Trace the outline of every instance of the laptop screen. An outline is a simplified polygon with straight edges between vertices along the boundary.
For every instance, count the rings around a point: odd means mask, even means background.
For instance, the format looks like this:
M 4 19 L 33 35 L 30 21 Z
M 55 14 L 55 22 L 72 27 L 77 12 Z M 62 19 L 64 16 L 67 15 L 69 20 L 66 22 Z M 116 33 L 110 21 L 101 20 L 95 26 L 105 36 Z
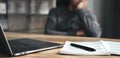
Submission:
M 4 34 L 4 32 L 0 24 L 0 52 L 10 55 L 12 54 L 11 48 L 9 46 L 8 40 L 6 38 Z

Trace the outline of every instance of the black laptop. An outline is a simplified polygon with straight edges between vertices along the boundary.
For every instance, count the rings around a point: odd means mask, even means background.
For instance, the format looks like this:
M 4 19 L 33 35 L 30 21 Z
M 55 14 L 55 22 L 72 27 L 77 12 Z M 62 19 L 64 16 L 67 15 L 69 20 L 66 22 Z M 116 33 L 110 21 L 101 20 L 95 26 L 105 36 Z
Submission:
M 1 26 L 0 27 L 0 53 L 2 53 L 9 56 L 17 56 L 31 53 L 35 52 L 42 51 L 55 48 L 62 47 L 63 45 L 56 43 L 49 42 L 36 40 L 32 39 L 25 38 L 21 39 L 11 40 L 7 40 L 7 39 Z

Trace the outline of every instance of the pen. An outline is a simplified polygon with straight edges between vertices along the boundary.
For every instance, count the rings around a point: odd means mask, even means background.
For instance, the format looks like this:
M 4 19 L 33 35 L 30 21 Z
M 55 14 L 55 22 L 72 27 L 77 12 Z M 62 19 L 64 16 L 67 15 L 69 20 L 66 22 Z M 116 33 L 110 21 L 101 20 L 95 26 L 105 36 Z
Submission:
M 73 43 L 71 43 L 71 46 L 82 49 L 88 51 L 92 52 L 97 51 L 93 48 L 89 47 L 77 44 Z

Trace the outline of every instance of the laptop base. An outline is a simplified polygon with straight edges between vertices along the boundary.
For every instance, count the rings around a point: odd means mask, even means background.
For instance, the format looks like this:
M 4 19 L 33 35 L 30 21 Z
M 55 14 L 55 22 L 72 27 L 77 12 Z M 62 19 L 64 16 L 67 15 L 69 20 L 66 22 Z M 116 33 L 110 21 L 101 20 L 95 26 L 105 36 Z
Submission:
M 35 52 L 40 51 L 51 49 L 61 47 L 63 46 L 60 44 L 54 43 L 43 41 L 36 40 L 24 38 L 25 39 L 23 39 L 9 40 L 9 43 L 11 47 L 12 52 L 16 55 L 14 56 L 21 55 Z

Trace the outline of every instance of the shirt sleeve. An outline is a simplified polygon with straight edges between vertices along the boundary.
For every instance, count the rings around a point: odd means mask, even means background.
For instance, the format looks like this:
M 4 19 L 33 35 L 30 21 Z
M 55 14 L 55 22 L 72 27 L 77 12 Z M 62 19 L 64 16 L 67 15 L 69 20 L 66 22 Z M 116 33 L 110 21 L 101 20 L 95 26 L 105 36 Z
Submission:
M 93 22 L 97 22 L 95 15 L 91 14 L 89 11 L 85 10 L 78 10 L 76 11 L 77 13 L 79 18 L 82 23 L 83 30 L 86 36 L 91 37 L 100 37 L 102 32 L 101 27 Z

